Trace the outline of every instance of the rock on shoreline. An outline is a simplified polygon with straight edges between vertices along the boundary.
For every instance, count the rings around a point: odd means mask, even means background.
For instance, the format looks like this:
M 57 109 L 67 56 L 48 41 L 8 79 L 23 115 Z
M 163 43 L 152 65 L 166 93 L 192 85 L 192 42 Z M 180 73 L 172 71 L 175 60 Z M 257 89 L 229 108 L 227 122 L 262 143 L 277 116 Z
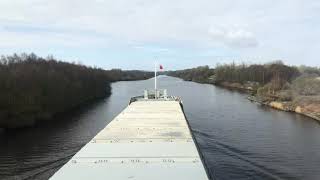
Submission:
M 320 105 L 314 103 L 313 105 L 312 103 L 308 104 L 298 104 L 298 105 L 290 101 L 280 102 L 282 101 L 268 101 L 264 102 L 260 100 L 255 96 L 248 96 L 248 98 L 250 101 L 259 103 L 259 104 L 268 106 L 273 108 L 276 109 L 289 112 L 293 112 L 307 116 L 316 120 L 320 121 Z

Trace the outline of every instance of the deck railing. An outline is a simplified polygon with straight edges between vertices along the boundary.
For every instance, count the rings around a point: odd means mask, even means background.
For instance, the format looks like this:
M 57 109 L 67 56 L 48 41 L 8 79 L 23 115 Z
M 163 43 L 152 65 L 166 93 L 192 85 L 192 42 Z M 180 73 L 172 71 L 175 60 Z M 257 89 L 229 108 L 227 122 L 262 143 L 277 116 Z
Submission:
M 152 101 L 156 100 L 161 101 L 179 101 L 180 103 L 181 99 L 179 97 L 173 96 L 168 96 L 167 94 L 167 90 L 165 89 L 159 89 L 157 90 L 144 90 L 144 94 L 143 96 L 139 96 L 133 97 L 131 98 L 129 104 L 136 101 Z

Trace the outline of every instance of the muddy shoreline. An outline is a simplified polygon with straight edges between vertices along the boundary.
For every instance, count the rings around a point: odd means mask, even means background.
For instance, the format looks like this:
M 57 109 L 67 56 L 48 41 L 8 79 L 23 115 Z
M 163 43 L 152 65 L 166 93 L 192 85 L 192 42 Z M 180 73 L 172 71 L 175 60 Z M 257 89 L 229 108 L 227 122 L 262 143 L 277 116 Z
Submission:
M 270 107 L 278 110 L 290 112 L 301 114 L 314 119 L 320 121 L 320 117 L 318 113 L 317 112 L 313 112 L 309 110 L 301 105 L 295 105 L 293 102 L 289 101 L 264 101 L 258 100 L 260 99 L 255 96 L 249 96 L 246 98 L 252 102 L 258 103 L 258 104 Z
M 308 108 L 308 105 L 303 105 L 303 103 L 295 103 L 291 101 L 279 101 L 273 100 L 275 101 L 268 100 L 270 101 L 265 101 L 261 100 L 255 95 L 258 87 L 253 87 L 244 85 L 237 83 L 230 83 L 226 82 L 218 83 L 204 82 L 204 84 L 209 84 L 228 89 L 233 90 L 235 90 L 243 92 L 248 94 L 250 95 L 246 98 L 252 102 L 258 103 L 258 104 L 270 107 L 271 108 L 283 111 L 301 114 L 305 116 L 309 117 L 315 120 L 320 121 L 320 112 L 314 111 L 312 109 Z M 316 106 L 320 106 L 317 103 Z M 203 82 L 199 82 L 197 83 L 201 83 Z

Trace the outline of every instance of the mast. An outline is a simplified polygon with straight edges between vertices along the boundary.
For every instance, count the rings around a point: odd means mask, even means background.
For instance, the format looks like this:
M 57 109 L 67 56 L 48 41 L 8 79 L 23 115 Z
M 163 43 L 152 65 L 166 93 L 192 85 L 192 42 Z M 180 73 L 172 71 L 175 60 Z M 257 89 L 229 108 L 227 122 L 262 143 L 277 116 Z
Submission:
M 157 97 L 157 62 L 155 61 L 154 73 L 155 77 L 155 82 L 154 86 L 155 90 L 155 100 Z

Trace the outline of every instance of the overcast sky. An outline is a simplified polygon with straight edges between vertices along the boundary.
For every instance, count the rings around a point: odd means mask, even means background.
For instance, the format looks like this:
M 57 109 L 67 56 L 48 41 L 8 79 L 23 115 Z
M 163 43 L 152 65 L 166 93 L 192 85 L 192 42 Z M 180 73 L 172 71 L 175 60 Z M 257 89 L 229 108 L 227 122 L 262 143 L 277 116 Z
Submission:
M 160 0 L 156 1 L 148 0 L 0 0 L 0 53 L 5 55 L 24 52 L 34 52 L 42 57 L 50 54 L 62 60 L 81 62 L 87 65 L 93 65 L 104 68 L 142 69 L 151 70 L 155 59 L 164 66 L 166 70 L 180 69 L 206 64 L 213 66 L 218 63 L 238 62 L 261 63 L 273 60 L 281 59 L 286 63 L 296 65 L 303 64 L 313 66 L 320 66 L 319 54 L 320 50 L 320 1 L 314 0 L 209 0 Z

